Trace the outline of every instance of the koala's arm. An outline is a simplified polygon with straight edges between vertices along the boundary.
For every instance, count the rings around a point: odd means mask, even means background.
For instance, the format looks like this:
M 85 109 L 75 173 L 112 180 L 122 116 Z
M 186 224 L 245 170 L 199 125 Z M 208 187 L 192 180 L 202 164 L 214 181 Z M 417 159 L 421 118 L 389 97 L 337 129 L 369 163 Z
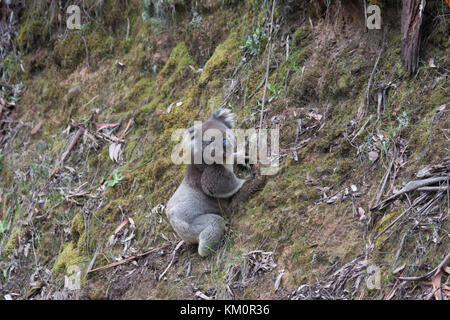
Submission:
M 202 174 L 201 181 L 201 185 L 204 192 L 208 195 L 212 197 L 219 198 L 228 198 L 237 192 L 241 188 L 245 181 L 236 177 L 232 171 L 228 170 L 222 165 L 213 165 L 206 167 Z

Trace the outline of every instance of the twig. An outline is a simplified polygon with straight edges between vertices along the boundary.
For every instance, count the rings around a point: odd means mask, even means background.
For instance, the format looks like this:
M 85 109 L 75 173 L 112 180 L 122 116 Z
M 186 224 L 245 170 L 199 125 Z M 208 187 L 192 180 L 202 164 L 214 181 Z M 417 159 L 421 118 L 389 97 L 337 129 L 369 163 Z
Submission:
M 3 82 L 0 82 L 0 87 L 4 87 L 10 89 L 14 88 L 13 87 L 13 86 Z
M 419 191 L 446 191 L 448 188 L 448 186 L 437 186 L 435 187 L 423 187 L 416 189 Z
M 375 71 L 376 71 L 379 61 L 384 50 L 384 35 L 383 38 L 383 43 L 374 66 L 369 79 L 368 84 L 366 91 L 365 97 L 362 99 L 361 104 L 357 112 L 357 120 L 361 119 L 364 115 L 369 104 L 370 89 L 371 87 Z
M 414 277 L 401 277 L 397 278 L 400 280 L 409 281 L 421 281 L 426 280 L 432 277 L 437 275 L 442 269 L 450 263 L 450 251 L 447 255 L 439 265 L 434 269 L 425 275 L 424 276 Z
M 266 70 L 265 79 L 265 83 L 261 108 L 259 129 L 258 136 L 259 138 L 261 133 L 262 128 L 264 113 L 265 100 L 266 96 L 268 81 L 270 66 L 271 51 L 272 43 L 273 18 L 275 8 L 276 0 L 273 0 L 271 16 L 271 25 L 269 34 L 268 45 L 267 63 Z
M 88 273 L 92 273 L 95 272 L 105 270 L 124 264 L 134 260 L 138 258 L 143 257 L 163 249 L 172 244 L 168 244 L 161 247 L 151 249 L 141 254 L 136 255 L 107 265 L 102 267 L 97 268 L 89 271 Z
M 420 180 L 416 180 L 408 182 L 400 191 L 393 195 L 388 198 L 379 204 L 376 204 L 371 210 L 380 209 L 384 208 L 387 203 L 400 196 L 401 195 L 429 185 L 432 184 L 443 181 L 449 180 L 450 176 L 439 176 L 441 177 L 436 177 Z
M 86 40 L 84 36 L 82 34 L 81 36 L 85 46 L 86 56 L 86 61 L 88 69 L 90 69 L 89 58 L 89 54 Z
M 375 205 L 374 207 L 378 206 L 379 203 L 383 193 L 384 189 L 393 166 L 394 162 L 396 158 L 396 152 L 394 152 L 390 163 L 387 171 L 384 177 L 382 185 L 378 194 L 377 195 Z
M 127 28 L 126 37 L 126 41 L 130 40 L 129 39 L 130 27 L 130 21 L 128 17 L 127 20 Z
M 88 102 L 81 107 L 79 111 L 84 111 L 85 108 L 99 97 L 99 95 L 94 96 L 89 102 Z
M 67 156 L 74 147 L 81 136 L 84 132 L 84 128 L 80 127 L 76 133 L 74 137 L 66 150 L 57 164 L 53 170 L 51 171 L 49 179 L 51 179 L 60 169 L 60 167 L 63 163 Z
M 399 220 L 414 207 L 412 206 L 407 209 L 401 214 L 392 222 L 383 230 L 376 236 L 375 237 L 373 241 L 374 242 L 382 235 L 388 230 Z
M 365 32 L 369 31 L 367 29 L 367 18 L 368 20 L 367 13 L 367 5 L 366 0 L 363 0 L 364 11 L 365 21 Z
M 172 253 L 172 257 L 170 262 L 166 268 L 161 275 L 160 275 L 158 280 L 161 281 L 161 280 L 169 269 L 173 263 L 177 250 L 179 249 L 184 242 L 184 240 L 181 240 L 177 245 L 173 251 Z
M 88 267 L 87 272 L 88 273 L 92 270 L 93 264 L 94 266 L 98 253 L 98 248 L 97 248 L 92 259 L 91 260 Z
M 372 115 L 371 114 L 369 118 L 365 123 L 360 129 L 357 133 L 352 139 L 351 142 L 353 143 L 358 136 L 363 132 L 365 128 L 371 120 L 372 119 Z
M 367 104 L 369 103 L 369 98 L 370 90 L 372 83 L 374 74 L 377 68 L 379 61 L 384 50 L 384 40 L 383 38 L 383 43 L 379 53 L 373 69 L 369 79 L 368 85 L 366 90 L 366 94 Z
M 262 86 L 264 84 L 265 80 L 266 79 L 262 79 L 261 81 L 255 89 L 247 98 L 248 100 L 252 98 Z
M 128 133 L 128 131 L 130 127 L 134 121 L 133 119 L 130 119 L 127 124 L 127 125 L 124 130 L 123 130 L 119 136 L 119 139 L 124 139 L 124 138 Z

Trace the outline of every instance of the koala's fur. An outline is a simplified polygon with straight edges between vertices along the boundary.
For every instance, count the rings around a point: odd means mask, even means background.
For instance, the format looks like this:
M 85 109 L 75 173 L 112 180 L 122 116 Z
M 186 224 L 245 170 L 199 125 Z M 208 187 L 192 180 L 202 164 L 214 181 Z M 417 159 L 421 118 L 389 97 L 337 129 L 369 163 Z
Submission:
M 188 243 L 198 243 L 198 253 L 203 257 L 207 256 L 218 248 L 222 239 L 225 229 L 225 221 L 219 214 L 223 208 L 219 203 L 222 199 L 228 199 L 240 189 L 245 181 L 238 178 L 234 175 L 232 165 L 220 164 L 213 163 L 208 166 L 203 160 L 202 164 L 189 164 L 184 179 L 167 204 L 166 214 L 173 228 L 182 239 Z M 209 119 L 202 123 L 202 133 L 211 128 L 220 130 L 225 135 L 226 130 L 234 127 L 234 114 L 228 109 L 219 109 L 214 111 Z M 190 128 L 186 133 L 193 136 L 194 129 Z M 205 143 L 202 138 L 203 147 Z M 191 142 L 191 150 L 193 149 Z

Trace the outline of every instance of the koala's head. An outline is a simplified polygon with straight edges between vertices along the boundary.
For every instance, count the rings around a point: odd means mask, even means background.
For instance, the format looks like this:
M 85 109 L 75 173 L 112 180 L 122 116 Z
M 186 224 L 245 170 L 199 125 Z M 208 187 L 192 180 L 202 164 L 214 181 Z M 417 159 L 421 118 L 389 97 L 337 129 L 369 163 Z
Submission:
M 235 138 L 231 129 L 234 127 L 234 122 L 235 114 L 229 109 L 224 109 L 220 108 L 213 112 L 208 120 L 200 124 L 195 125 L 189 128 L 186 133 L 186 137 L 190 144 L 191 152 L 191 163 L 200 164 L 213 164 L 211 163 L 224 164 L 226 161 L 226 156 L 232 154 L 235 144 Z

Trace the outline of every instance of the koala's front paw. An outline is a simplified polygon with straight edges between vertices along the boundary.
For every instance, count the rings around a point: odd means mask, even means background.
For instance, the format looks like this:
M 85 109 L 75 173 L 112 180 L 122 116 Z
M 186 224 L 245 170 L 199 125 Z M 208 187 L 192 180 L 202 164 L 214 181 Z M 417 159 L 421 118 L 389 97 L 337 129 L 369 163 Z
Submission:
M 253 179 L 249 180 L 240 180 L 243 182 L 240 189 L 231 199 L 230 205 L 230 209 L 231 213 L 235 212 L 241 203 L 245 202 L 252 198 L 254 194 L 263 189 L 265 185 L 266 181 L 266 176 L 258 176 Z

